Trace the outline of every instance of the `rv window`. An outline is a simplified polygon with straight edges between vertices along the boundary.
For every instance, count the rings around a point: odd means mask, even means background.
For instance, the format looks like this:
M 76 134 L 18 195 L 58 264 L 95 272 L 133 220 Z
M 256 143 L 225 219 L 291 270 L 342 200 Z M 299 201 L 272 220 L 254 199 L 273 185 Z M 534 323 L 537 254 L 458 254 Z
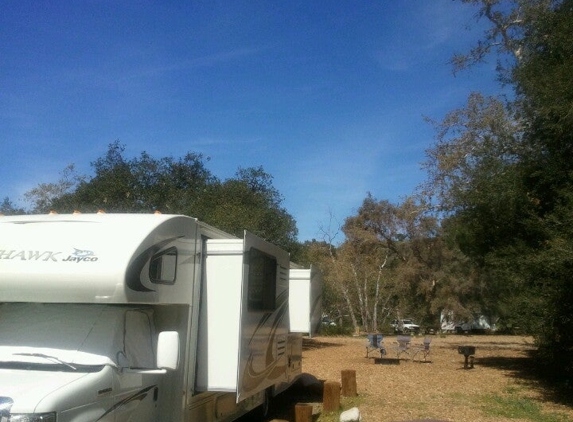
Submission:
M 155 255 L 151 260 L 149 270 L 149 276 L 152 283 L 165 284 L 174 284 L 176 279 L 177 259 L 177 249 L 172 247 Z
M 145 368 L 150 369 L 155 367 L 155 361 L 153 343 L 153 325 L 150 314 L 144 311 L 133 310 L 126 312 L 124 324 L 123 343 L 123 351 L 126 362 L 126 366 L 132 368 Z
M 277 262 L 275 258 L 265 254 L 256 249 L 252 248 L 249 253 L 248 260 L 249 265 L 248 286 L 248 309 L 254 311 L 273 311 L 276 307 L 276 296 Z

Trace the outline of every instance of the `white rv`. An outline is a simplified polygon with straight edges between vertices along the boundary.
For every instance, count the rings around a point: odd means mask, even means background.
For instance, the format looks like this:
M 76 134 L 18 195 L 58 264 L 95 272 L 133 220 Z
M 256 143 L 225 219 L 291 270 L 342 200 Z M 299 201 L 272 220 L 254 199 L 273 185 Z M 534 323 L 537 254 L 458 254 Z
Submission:
M 458 334 L 474 332 L 482 332 L 495 331 L 496 328 L 495 324 L 490 324 L 489 320 L 485 315 L 475 314 L 472 318 L 460 320 L 455 319 L 453 311 L 443 310 L 440 315 L 440 319 L 441 331 L 445 333 L 456 333 Z
M 301 372 L 301 335 L 289 333 L 289 254 L 247 232 L 241 240 L 188 217 L 171 215 L 97 214 L 61 215 L 0 217 L 0 421 L 86 422 L 91 421 L 225 422 L 234 420 L 254 408 L 265 410 L 270 398 L 286 388 Z

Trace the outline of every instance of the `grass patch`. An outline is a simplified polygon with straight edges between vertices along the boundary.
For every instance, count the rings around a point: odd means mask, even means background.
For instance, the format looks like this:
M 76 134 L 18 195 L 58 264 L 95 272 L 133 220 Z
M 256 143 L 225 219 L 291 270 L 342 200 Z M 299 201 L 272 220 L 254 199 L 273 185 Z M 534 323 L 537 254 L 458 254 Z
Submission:
M 499 395 L 489 395 L 483 396 L 483 410 L 487 415 L 495 417 L 502 417 L 510 419 L 523 419 L 538 422 L 573 422 L 566 415 L 555 412 L 543 412 L 539 403 L 533 399 L 517 394 L 517 389 L 513 389 L 507 392 L 512 395 L 505 394 Z
M 360 406 L 364 400 L 364 396 L 359 395 L 354 397 L 341 397 L 341 406 L 340 411 L 336 412 L 321 412 L 316 422 L 339 422 L 341 413 L 346 410 L 356 407 L 360 408 Z

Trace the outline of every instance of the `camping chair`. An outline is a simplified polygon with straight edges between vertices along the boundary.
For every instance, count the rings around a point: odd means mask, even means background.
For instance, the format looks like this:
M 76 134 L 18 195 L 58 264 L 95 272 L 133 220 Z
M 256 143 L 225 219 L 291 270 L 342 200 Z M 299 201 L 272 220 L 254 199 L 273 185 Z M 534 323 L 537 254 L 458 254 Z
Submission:
M 397 358 L 400 359 L 400 354 L 404 353 L 409 356 L 410 356 L 410 349 L 411 337 L 409 336 L 404 336 L 401 335 L 397 336 L 397 346 L 393 348 L 396 350 L 397 354 Z
M 431 338 L 424 338 L 424 339 L 423 343 L 415 346 L 415 351 L 412 358 L 414 361 L 416 356 L 420 353 L 423 355 L 424 361 L 425 363 L 427 358 L 427 357 L 430 353 L 430 348 Z
M 369 353 L 375 350 L 379 350 L 380 352 L 381 357 L 386 354 L 386 350 L 382 340 L 383 340 L 383 338 L 382 334 L 368 334 L 368 341 L 366 345 L 366 357 L 368 358 L 369 357 Z

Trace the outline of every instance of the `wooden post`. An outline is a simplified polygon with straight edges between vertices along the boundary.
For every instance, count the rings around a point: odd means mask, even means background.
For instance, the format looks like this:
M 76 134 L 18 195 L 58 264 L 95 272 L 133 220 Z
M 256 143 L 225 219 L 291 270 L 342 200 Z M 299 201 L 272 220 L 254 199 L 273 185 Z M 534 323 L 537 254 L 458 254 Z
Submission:
M 313 409 L 312 405 L 306 404 L 296 404 L 295 407 L 295 422 L 312 422 L 312 413 Z
M 346 397 L 353 397 L 357 395 L 356 370 L 341 370 L 342 387 L 341 394 Z
M 338 411 L 340 407 L 340 391 L 341 387 L 339 382 L 334 381 L 327 381 L 324 383 L 323 402 L 323 409 L 325 412 Z

